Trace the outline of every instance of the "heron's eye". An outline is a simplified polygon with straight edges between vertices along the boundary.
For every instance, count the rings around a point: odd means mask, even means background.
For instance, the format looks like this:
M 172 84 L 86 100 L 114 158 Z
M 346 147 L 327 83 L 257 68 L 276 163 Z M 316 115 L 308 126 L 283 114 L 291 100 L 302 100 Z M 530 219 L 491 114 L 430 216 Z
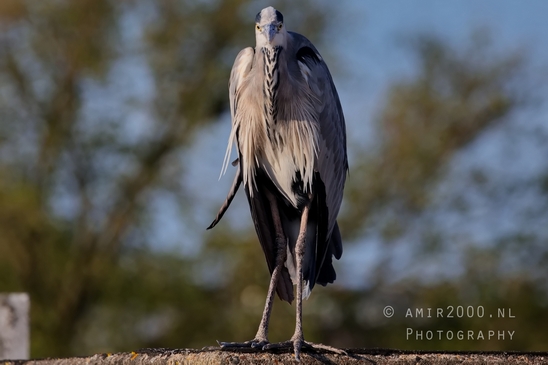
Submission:
M 283 25 L 281 22 L 280 25 L 279 23 L 277 27 L 278 31 L 282 29 Z
M 258 25 L 256 25 L 256 29 L 259 31 L 261 31 L 261 27 Z

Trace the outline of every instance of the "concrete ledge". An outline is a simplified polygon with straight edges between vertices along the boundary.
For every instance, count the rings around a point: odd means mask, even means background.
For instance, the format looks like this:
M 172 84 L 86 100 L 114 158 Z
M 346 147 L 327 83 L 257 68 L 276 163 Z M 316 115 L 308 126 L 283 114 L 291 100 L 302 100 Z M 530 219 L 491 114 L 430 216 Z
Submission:
M 292 352 L 288 350 L 274 352 L 252 351 L 248 350 L 238 351 L 222 351 L 218 349 L 199 350 L 187 349 L 174 350 L 166 349 L 144 349 L 136 352 L 108 354 L 99 354 L 88 357 L 79 357 L 59 359 L 23 360 L 8 360 L 0 361 L 0 365 L 123 365 L 160 365 L 215 364 L 277 364 L 296 363 Z M 304 352 L 301 357 L 301 364 L 397 364 L 401 365 L 410 364 L 548 364 L 548 352 L 537 353 L 505 352 L 436 352 L 406 351 L 375 349 L 347 349 L 348 355 L 339 355 L 321 352 Z
M 27 293 L 0 293 L 0 360 L 13 358 L 24 359 L 29 359 L 29 313 L 30 301 Z

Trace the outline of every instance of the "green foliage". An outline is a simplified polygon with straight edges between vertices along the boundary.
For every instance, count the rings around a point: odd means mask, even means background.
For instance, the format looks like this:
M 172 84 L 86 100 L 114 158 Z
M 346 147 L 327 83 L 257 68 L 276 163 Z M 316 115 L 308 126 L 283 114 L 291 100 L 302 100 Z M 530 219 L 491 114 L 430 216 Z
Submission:
M 519 102 L 516 91 L 511 88 L 511 83 L 522 68 L 522 58 L 516 54 L 505 55 L 492 59 L 484 41 L 478 40 L 473 42 L 468 50 L 460 51 L 452 49 L 443 44 L 442 40 L 431 37 L 420 37 L 412 43 L 418 55 L 419 72 L 416 79 L 404 81 L 392 86 L 387 97 L 387 105 L 378 119 L 381 141 L 377 155 L 373 156 L 363 151 L 364 158 L 357 163 L 355 175 L 350 180 L 346 195 L 353 204 L 348 205 L 349 211 L 342 221 L 346 234 L 352 236 L 361 232 L 362 225 L 357 223 L 368 219 L 373 213 L 395 204 L 401 207 L 400 216 L 421 211 L 429 205 L 429 191 L 443 176 L 444 167 L 454 154 L 472 142 L 492 125 L 500 124 Z M 388 222 L 386 237 L 398 236 L 404 231 L 399 221 Z

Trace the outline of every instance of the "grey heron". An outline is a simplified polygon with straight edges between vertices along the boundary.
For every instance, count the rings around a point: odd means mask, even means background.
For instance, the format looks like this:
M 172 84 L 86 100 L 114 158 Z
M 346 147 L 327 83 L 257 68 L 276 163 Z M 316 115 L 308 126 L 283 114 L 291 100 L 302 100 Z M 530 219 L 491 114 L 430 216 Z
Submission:
M 272 7 L 267 7 L 257 14 L 255 28 L 256 46 L 243 49 L 236 57 L 229 80 L 229 93 L 232 127 L 221 173 L 226 172 L 233 144 L 237 146 L 238 158 L 232 165 L 238 166 L 236 176 L 226 199 L 208 230 L 216 225 L 228 208 L 242 182 L 247 196 L 255 228 L 267 262 L 271 277 L 264 310 L 257 334 L 253 340 L 241 343 L 220 342 L 222 348 L 250 346 L 266 349 L 282 346 L 292 346 L 297 360 L 303 345 L 338 350 L 322 345 L 314 345 L 304 341 L 302 326 L 302 299 L 308 297 L 315 284 L 326 285 L 337 279 L 331 257 L 338 259 L 342 256 L 342 241 L 336 219 L 341 205 L 348 166 L 346 147 L 345 121 L 338 95 L 326 63 L 312 43 L 305 36 L 287 30 L 281 13 Z M 270 344 L 268 340 L 268 327 L 275 291 L 281 299 L 290 303 L 294 300 L 293 285 L 296 285 L 296 321 L 295 332 L 290 341 L 280 344 Z

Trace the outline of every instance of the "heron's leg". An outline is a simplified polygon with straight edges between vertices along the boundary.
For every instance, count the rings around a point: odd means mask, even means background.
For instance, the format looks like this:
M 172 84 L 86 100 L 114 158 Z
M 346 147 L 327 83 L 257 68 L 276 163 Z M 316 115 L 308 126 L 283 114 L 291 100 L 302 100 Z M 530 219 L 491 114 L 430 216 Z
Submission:
M 269 343 L 268 338 L 268 327 L 277 285 L 283 265 L 286 259 L 287 240 L 283 231 L 276 199 L 273 194 L 267 191 L 266 194 L 270 205 L 276 237 L 277 252 L 276 259 L 276 265 L 272 273 L 263 313 L 259 327 L 254 339 L 252 340 L 241 343 L 235 342 L 223 342 L 219 343 L 221 348 L 248 347 L 259 347 L 261 348 Z
M 286 260 L 287 240 L 284 233 L 275 196 L 267 190 L 266 195 L 269 201 L 276 235 L 277 254 L 276 257 L 276 265 L 272 273 L 268 291 L 261 321 L 255 338 L 259 342 L 253 347 L 262 347 L 268 343 L 268 327 L 277 285 L 282 268 L 285 261 Z
M 297 276 L 296 301 L 296 323 L 295 332 L 291 339 L 292 340 L 296 359 L 299 360 L 301 347 L 304 341 L 304 337 L 302 327 L 302 303 L 303 269 L 303 262 L 305 251 L 306 235 L 310 205 L 311 199 L 308 204 L 303 209 L 301 217 L 300 228 L 295 248 Z
M 306 234 L 310 207 L 312 199 L 310 199 L 309 203 L 304 207 L 302 212 L 299 233 L 295 248 L 297 277 L 296 300 L 296 320 L 295 333 L 289 341 L 273 344 L 268 344 L 264 346 L 264 349 L 270 349 L 293 346 L 296 360 L 300 362 L 300 353 L 302 348 L 308 348 L 328 351 L 340 354 L 345 354 L 347 353 L 343 350 L 321 344 L 315 344 L 304 341 L 304 338 L 302 326 L 302 297 L 303 275 L 303 263 L 306 245 Z
M 302 209 L 300 226 L 295 248 L 297 278 L 296 289 L 296 320 L 295 333 L 289 341 L 275 344 L 269 344 L 264 347 L 264 349 L 280 348 L 281 347 L 292 346 L 294 350 L 296 360 L 300 361 L 300 352 L 304 343 L 304 339 L 302 327 L 302 297 L 303 275 L 303 260 L 305 251 L 306 235 L 308 220 L 308 216 L 311 202 L 311 198 L 306 206 Z

